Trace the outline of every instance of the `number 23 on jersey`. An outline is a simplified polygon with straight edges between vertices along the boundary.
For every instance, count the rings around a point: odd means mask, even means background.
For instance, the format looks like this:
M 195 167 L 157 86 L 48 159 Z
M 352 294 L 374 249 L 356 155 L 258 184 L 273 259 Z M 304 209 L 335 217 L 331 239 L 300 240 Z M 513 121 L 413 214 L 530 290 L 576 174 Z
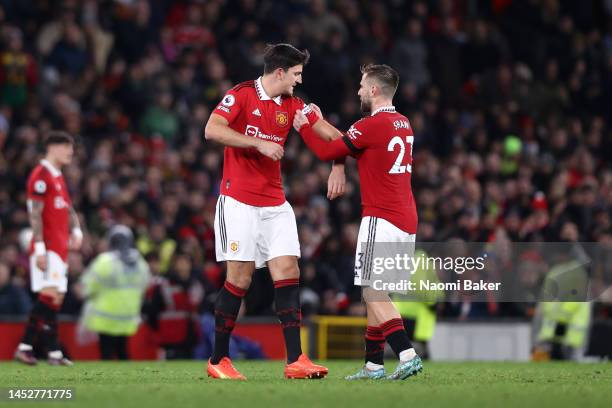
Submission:
M 388 172 L 390 174 L 402 174 L 407 172 L 410 173 L 412 172 L 412 168 L 411 164 L 402 165 L 406 151 L 406 143 L 410 148 L 409 157 L 412 158 L 412 152 L 414 140 L 414 136 L 406 136 L 404 140 L 399 136 L 394 136 L 389 142 L 387 147 L 387 151 L 392 152 L 397 152 L 396 160 L 391 167 Z

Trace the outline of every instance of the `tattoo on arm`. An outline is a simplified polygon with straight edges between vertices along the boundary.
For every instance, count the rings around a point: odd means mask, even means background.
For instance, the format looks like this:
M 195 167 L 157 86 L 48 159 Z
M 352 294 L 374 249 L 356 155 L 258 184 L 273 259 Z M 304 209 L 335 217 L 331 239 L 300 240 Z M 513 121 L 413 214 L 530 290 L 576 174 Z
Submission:
M 69 215 L 69 226 L 71 231 L 75 228 L 80 228 L 80 224 L 79 220 L 78 215 L 72 206 L 71 208 L 70 206 Z
M 28 200 L 28 211 L 31 227 L 33 231 L 33 238 L 32 238 L 34 242 L 39 242 L 43 241 L 43 232 L 42 213 L 44 208 L 44 204 L 42 201 L 32 200 Z

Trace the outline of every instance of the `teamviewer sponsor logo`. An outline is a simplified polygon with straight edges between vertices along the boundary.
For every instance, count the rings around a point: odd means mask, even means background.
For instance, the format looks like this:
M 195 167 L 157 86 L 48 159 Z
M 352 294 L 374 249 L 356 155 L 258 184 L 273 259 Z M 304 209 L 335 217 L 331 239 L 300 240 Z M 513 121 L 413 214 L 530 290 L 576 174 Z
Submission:
M 276 142 L 282 142 L 283 138 L 275 135 L 269 135 L 261 132 L 258 127 L 250 125 L 247 125 L 245 130 L 245 134 L 248 136 L 255 137 L 265 140 Z

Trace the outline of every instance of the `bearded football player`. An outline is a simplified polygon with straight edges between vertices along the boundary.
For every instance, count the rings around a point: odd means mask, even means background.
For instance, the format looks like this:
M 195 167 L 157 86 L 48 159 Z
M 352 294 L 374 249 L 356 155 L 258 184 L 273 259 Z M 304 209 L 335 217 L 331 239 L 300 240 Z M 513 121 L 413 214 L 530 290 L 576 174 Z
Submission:
M 347 133 L 329 143 L 329 134 L 334 134 L 326 121 L 317 127 L 312 126 L 309 119 L 301 112 L 297 110 L 293 128 L 299 131 L 307 145 L 321 160 L 337 160 L 350 155 L 356 158 L 360 180 L 362 201 L 362 220 L 358 235 L 355 268 L 355 284 L 363 287 L 362 291 L 367 310 L 366 350 L 365 367 L 346 379 L 406 379 L 422 370 L 422 362 L 412 346 L 400 315 L 391 301 L 388 293 L 373 289 L 372 284 L 372 249 L 364 254 L 364 248 L 372 248 L 375 243 L 404 243 L 413 248 L 417 229 L 417 215 L 415 202 L 411 189 L 413 131 L 407 118 L 395 110 L 392 101 L 399 82 L 397 71 L 386 65 L 367 65 L 362 68 L 362 76 L 358 93 L 363 113 L 368 115 L 351 126 Z M 384 345 L 387 341 L 399 359 L 399 363 L 393 373 L 387 376 L 383 362 Z M 317 108 L 313 107 L 314 112 L 320 112 Z

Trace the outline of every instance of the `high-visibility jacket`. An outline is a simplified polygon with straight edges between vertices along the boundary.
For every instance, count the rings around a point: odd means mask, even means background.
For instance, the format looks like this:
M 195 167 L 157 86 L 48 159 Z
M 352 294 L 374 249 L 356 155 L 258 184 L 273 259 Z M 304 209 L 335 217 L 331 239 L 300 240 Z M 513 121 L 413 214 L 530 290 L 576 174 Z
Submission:
M 86 271 L 82 279 L 85 294 L 88 298 L 84 311 L 84 324 L 90 330 L 102 334 L 128 336 L 133 335 L 136 331 L 140 322 L 140 314 L 143 296 L 150 279 L 149 267 L 145 260 L 138 253 L 136 262 L 132 267 L 121 260 L 118 251 L 109 251 L 98 255 Z
M 540 309 L 542 321 L 538 336 L 538 342 L 546 342 L 550 341 L 559 342 L 565 345 L 577 348 L 584 344 L 590 324 L 591 314 L 591 304 L 587 302 L 567 301 L 557 302 L 540 302 Z M 544 284 L 544 297 L 554 295 L 561 299 L 568 299 L 575 295 L 579 298 L 583 298 L 588 276 L 581 264 L 574 260 L 554 266 L 546 276 Z M 566 324 L 566 330 L 564 335 L 560 337 L 554 335 L 558 324 Z

